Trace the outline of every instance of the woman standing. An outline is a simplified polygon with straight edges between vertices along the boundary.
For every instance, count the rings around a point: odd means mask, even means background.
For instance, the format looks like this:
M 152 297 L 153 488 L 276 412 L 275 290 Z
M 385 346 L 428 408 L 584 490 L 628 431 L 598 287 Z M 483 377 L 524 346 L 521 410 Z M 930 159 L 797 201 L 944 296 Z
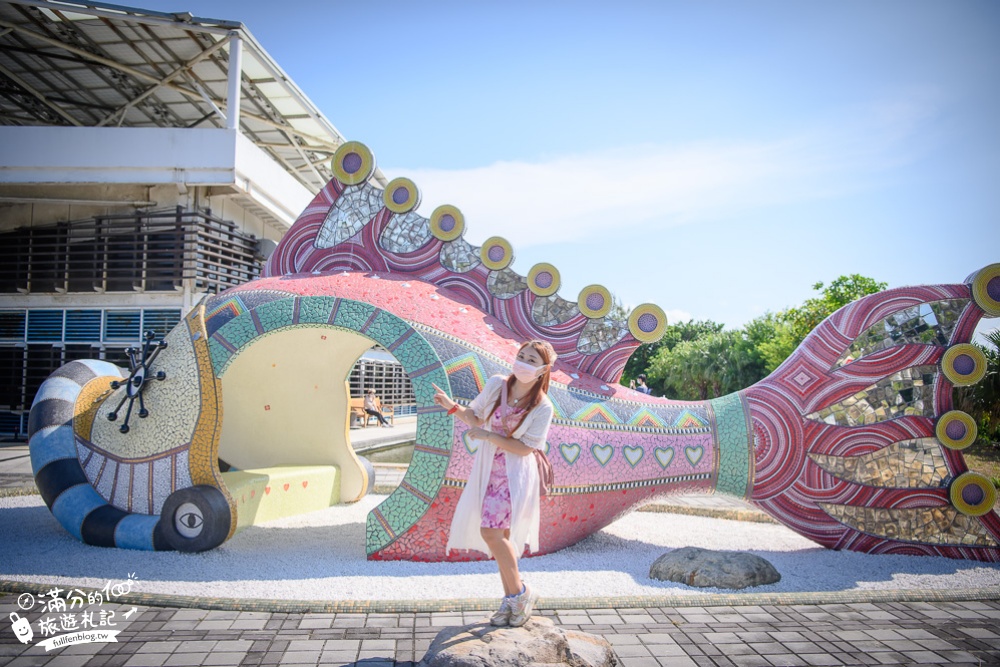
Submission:
M 492 554 L 497 563 L 505 594 L 499 610 L 490 618 L 493 625 L 522 626 L 530 617 L 538 595 L 520 578 L 518 559 L 527 545 L 532 552 L 538 549 L 540 514 L 539 474 L 534 450 L 543 450 L 554 409 L 546 394 L 556 353 L 547 341 L 532 340 L 520 346 L 510 377 L 492 376 L 482 391 L 467 407 L 459 406 L 438 387 L 433 401 L 472 427 L 466 436 L 480 441 L 469 478 L 455 509 L 447 549 L 472 549 Z

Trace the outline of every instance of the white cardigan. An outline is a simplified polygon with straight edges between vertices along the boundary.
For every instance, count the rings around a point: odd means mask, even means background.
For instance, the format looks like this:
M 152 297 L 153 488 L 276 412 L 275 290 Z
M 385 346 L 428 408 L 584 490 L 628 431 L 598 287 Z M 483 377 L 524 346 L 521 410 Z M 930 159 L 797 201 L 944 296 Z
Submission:
M 506 468 L 511 498 L 511 518 L 510 541 L 518 555 L 522 554 L 525 543 L 532 552 L 538 551 L 540 515 L 539 482 L 537 464 L 533 455 L 522 456 L 506 452 Z M 496 446 L 488 441 L 480 441 L 468 480 L 455 509 L 446 550 L 457 549 L 474 549 L 489 555 L 490 551 L 480 533 L 483 501 L 490 477 Z M 553 407 L 547 396 L 543 395 L 540 403 L 527 415 L 519 428 L 513 433 L 513 437 L 531 448 L 544 450 L 545 441 L 553 414 Z M 490 412 L 500 395 L 505 376 L 495 375 L 488 380 L 483 390 L 469 405 L 477 417 L 487 420 L 482 427 L 492 431 L 492 416 Z

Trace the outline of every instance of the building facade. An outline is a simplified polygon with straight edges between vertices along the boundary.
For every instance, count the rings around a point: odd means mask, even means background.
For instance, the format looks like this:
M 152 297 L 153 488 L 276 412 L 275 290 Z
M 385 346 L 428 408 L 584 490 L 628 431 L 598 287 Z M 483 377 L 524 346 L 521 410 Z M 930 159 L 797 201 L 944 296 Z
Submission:
M 328 159 L 345 139 L 240 23 L 98 3 L 7 0 L 0 3 L 0 239 L 0 437 L 23 437 L 33 396 L 41 382 L 59 365 L 78 358 L 102 358 L 127 367 L 127 351 L 148 330 L 163 335 L 205 296 L 253 279 L 294 219 L 331 176 Z

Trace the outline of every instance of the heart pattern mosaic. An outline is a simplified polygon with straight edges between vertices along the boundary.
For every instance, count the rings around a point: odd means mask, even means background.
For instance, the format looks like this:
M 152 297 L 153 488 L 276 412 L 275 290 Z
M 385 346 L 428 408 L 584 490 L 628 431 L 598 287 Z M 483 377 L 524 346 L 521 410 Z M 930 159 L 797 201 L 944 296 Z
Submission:
M 614 453 L 614 446 L 594 444 L 591 448 L 592 453 L 594 457 L 603 468 L 611 459 Z
M 700 446 L 689 447 L 691 446 L 685 448 L 685 456 L 691 465 L 693 467 L 697 466 L 704 453 L 704 448 Z
M 633 469 L 644 457 L 645 450 L 641 447 L 626 446 L 623 450 L 624 457 Z
M 663 469 L 665 469 L 669 467 L 674 457 L 674 448 L 661 448 L 657 447 L 654 451 L 654 456 L 656 460 Z

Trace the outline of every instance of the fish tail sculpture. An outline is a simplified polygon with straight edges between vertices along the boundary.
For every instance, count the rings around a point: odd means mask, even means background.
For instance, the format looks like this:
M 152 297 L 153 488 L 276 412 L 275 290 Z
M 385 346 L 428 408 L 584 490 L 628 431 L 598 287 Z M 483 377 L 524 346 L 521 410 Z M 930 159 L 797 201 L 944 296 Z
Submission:
M 969 341 L 985 305 L 996 313 L 996 303 L 988 301 L 988 285 L 1000 283 L 1000 265 L 990 265 L 964 284 L 892 289 L 849 304 L 822 323 L 771 376 L 745 390 L 702 403 L 656 400 L 619 387 L 583 387 L 572 370 L 559 369 L 549 393 L 557 412 L 546 444 L 556 480 L 551 493 L 542 499 L 541 553 L 552 552 L 574 543 L 655 497 L 678 493 L 719 493 L 747 500 L 783 524 L 826 547 L 873 553 L 923 554 L 987 561 L 1000 561 L 1000 522 L 994 509 L 996 490 L 988 477 L 969 471 L 960 452 L 976 439 L 976 423 L 968 414 L 952 409 L 952 388 L 976 382 L 985 373 L 986 357 Z M 451 514 L 469 469 L 476 442 L 464 438 L 465 425 L 456 421 L 454 449 L 444 483 L 420 521 L 403 533 L 389 534 L 393 496 L 369 518 L 369 531 L 381 541 L 368 543 L 373 558 L 461 559 L 481 556 L 443 552 Z M 457 366 L 449 374 L 458 401 L 470 399 L 478 390 Z
M 260 278 L 206 299 L 166 338 L 167 348 L 139 374 L 146 391 L 146 417 L 122 434 L 117 406 L 132 393 L 121 369 L 89 368 L 69 394 L 59 370 L 41 389 L 35 405 L 63 401 L 32 413 L 32 456 L 46 501 L 66 528 L 88 543 L 145 548 L 205 549 L 220 545 L 241 527 L 266 519 L 275 495 L 298 510 L 357 500 L 371 489 L 371 469 L 349 447 L 347 376 L 361 352 L 378 343 L 401 362 L 413 386 L 418 418 L 413 458 L 400 486 L 367 515 L 366 550 L 370 560 L 480 560 L 485 554 L 444 550 L 453 510 L 469 473 L 478 442 L 467 437 L 467 427 L 433 404 L 434 384 L 468 404 L 492 374 L 506 373 L 520 342 L 534 337 L 550 341 L 559 355 L 548 394 L 556 410 L 546 446 L 555 484 L 541 502 L 541 555 L 569 546 L 654 498 L 675 493 L 720 493 L 747 500 L 802 535 L 830 548 L 1000 561 L 1000 521 L 993 509 L 997 493 L 989 479 L 968 470 L 961 451 L 977 438 L 975 421 L 952 407 L 952 388 L 977 382 L 987 370 L 985 356 L 969 341 L 980 318 L 1000 315 L 1000 264 L 992 264 L 955 285 L 898 288 L 866 297 L 829 316 L 773 374 L 745 390 L 704 402 L 685 402 L 649 397 L 617 384 L 634 348 L 662 337 L 667 320 L 661 308 L 645 303 L 620 320 L 612 315 L 612 294 L 601 285 L 589 285 L 573 300 L 559 296 L 560 273 L 552 264 L 536 264 L 524 276 L 512 270 L 513 247 L 499 236 L 475 247 L 464 239 L 465 219 L 454 206 L 439 206 L 426 218 L 415 212 L 421 198 L 414 182 L 398 177 L 381 190 L 371 183 L 376 159 L 365 145 L 348 141 L 333 156 L 334 179 L 313 199 L 271 256 Z M 160 369 L 166 380 L 148 383 Z

